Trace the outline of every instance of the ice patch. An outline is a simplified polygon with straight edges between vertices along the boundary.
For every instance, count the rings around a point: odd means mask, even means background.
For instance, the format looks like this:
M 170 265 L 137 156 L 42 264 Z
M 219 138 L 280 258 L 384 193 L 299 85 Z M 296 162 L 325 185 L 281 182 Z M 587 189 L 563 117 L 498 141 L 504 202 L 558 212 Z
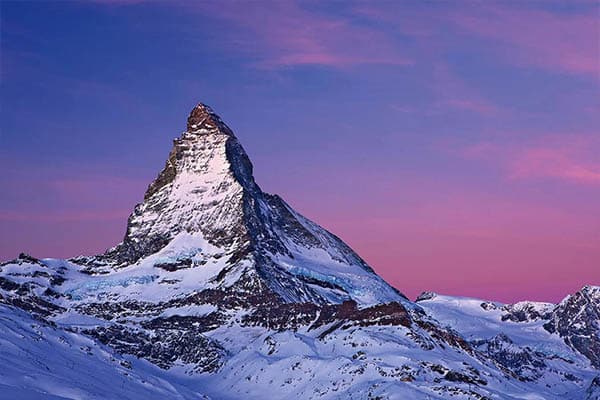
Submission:
M 346 280 L 334 275 L 328 275 L 317 272 L 303 267 L 297 266 L 292 266 L 289 270 L 291 273 L 297 276 L 303 276 L 320 281 L 326 282 L 336 286 L 340 287 L 349 294 L 359 297 L 363 295 L 365 291 L 356 287 L 352 285 Z
M 201 305 L 193 305 L 180 307 L 170 308 L 163 311 L 160 315 L 160 317 L 183 316 L 203 316 L 211 313 L 217 311 L 217 307 L 213 305 L 207 304 Z
M 65 294 L 75 300 L 81 300 L 88 295 L 92 293 L 113 288 L 114 287 L 127 287 L 131 285 L 141 285 L 150 283 L 157 279 L 159 275 L 145 275 L 141 276 L 136 276 L 119 279 L 97 279 L 85 282 L 77 287 L 67 290 Z

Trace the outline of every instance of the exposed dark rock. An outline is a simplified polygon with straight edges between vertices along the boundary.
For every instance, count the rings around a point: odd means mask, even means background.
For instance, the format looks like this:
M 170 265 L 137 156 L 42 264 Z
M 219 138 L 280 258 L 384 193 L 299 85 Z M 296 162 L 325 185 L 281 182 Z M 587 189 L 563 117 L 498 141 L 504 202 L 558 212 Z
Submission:
M 176 271 L 182 269 L 190 268 L 193 264 L 193 261 L 190 259 L 184 259 L 182 260 L 177 260 L 176 262 L 166 263 L 161 263 L 155 264 L 155 268 L 160 268 L 171 272 Z
M 600 288 L 587 286 L 564 300 L 553 310 L 550 321 L 543 325 L 545 329 L 552 333 L 557 333 L 564 339 L 565 343 L 587 357 L 596 368 L 600 369 L 600 296 Z
M 428 291 L 421 293 L 415 300 L 415 302 L 423 301 L 432 299 L 436 297 L 437 295 L 436 293 Z
M 543 353 L 535 351 L 528 347 L 520 347 L 515 345 L 509 337 L 504 334 L 499 334 L 490 339 L 473 341 L 472 343 L 478 350 L 483 352 L 489 357 L 497 362 L 508 370 L 515 374 L 520 380 L 527 381 L 535 380 L 542 376 L 547 366 L 545 361 L 548 357 Z
M 424 320 L 418 319 L 416 322 L 418 326 L 426 331 L 430 334 L 432 338 L 447 344 L 453 347 L 462 349 L 468 353 L 472 355 L 473 350 L 470 344 L 456 332 L 455 332 L 448 328 L 443 329 L 432 322 Z
M 546 320 L 551 318 L 553 305 L 548 304 L 543 306 L 538 303 L 527 302 L 515 303 L 517 304 L 506 305 L 502 307 L 502 311 L 505 311 L 501 318 L 503 321 L 524 322 L 539 320 Z
M 157 329 L 151 333 L 141 330 L 135 330 L 119 325 L 114 325 L 107 327 L 99 327 L 92 330 L 86 330 L 82 332 L 96 338 L 101 342 L 110 346 L 123 354 L 131 354 L 139 358 L 143 358 L 164 369 L 169 369 L 178 361 L 184 364 L 193 364 L 195 372 L 215 372 L 222 366 L 225 351 L 222 346 L 202 335 L 201 331 L 192 327 L 186 330 L 172 329 Z
M 494 310 L 498 308 L 498 307 L 495 303 L 491 302 L 487 301 L 489 302 L 483 302 L 480 304 L 481 308 L 487 311 Z
M 593 379 L 588 388 L 586 391 L 586 400 L 600 400 L 600 375 Z
M 466 383 L 471 384 L 483 385 L 487 385 L 487 381 L 478 377 L 474 377 L 460 372 L 454 371 L 449 371 L 444 375 L 444 379 L 449 381 Z
M 149 330 L 168 330 L 172 329 L 183 330 L 192 330 L 200 332 L 206 332 L 217 328 L 226 322 L 227 318 L 223 315 L 217 312 L 213 312 L 203 316 L 181 316 L 177 315 L 166 317 L 157 318 L 142 322 L 141 326 Z

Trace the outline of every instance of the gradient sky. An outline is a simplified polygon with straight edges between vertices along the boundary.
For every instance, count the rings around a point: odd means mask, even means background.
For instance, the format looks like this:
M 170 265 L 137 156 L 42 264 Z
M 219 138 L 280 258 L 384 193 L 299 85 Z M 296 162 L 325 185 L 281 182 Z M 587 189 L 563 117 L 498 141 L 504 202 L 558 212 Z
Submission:
M 255 164 L 255 178 L 265 191 L 281 194 L 296 209 L 342 237 L 387 280 L 411 297 L 427 290 L 507 301 L 528 300 L 556 301 L 586 284 L 600 284 L 600 105 L 599 7 L 597 1 L 403 2 L 174 2 L 105 0 L 82 2 L 1 2 L 0 259 L 9 259 L 24 251 L 38 257 L 63 257 L 101 252 L 123 238 L 127 216 L 164 163 L 173 139 L 185 129 L 185 120 L 192 106 L 200 100 L 212 106 L 234 130 Z

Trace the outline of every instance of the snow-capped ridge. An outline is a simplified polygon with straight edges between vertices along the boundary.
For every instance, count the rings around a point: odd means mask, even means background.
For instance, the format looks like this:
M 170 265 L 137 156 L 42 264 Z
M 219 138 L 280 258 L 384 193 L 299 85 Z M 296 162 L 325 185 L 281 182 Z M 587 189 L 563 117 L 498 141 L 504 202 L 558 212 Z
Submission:
M 555 307 L 551 314 L 548 322 L 543 327 L 550 332 L 559 334 L 569 346 L 587 356 L 595 367 L 600 369 L 600 287 L 596 286 L 586 285 L 582 289 L 575 293 L 566 297 Z
M 573 294 L 569 294 L 562 299 L 557 305 L 562 305 L 567 304 L 571 300 L 574 295 L 580 295 L 587 299 L 600 299 L 600 286 L 590 285 L 584 285 L 582 288 Z

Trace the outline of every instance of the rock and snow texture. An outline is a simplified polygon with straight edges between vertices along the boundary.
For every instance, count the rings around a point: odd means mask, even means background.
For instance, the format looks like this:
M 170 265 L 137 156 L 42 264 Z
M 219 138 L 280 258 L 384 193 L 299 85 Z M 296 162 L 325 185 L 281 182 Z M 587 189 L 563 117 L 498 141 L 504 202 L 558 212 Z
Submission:
M 585 382 L 582 388 L 588 390 L 592 381 L 600 372 L 593 367 L 598 354 L 586 348 L 580 349 L 573 346 L 573 331 L 579 332 L 579 327 L 595 325 L 595 331 L 586 336 L 587 343 L 594 342 L 597 346 L 600 339 L 597 314 L 600 309 L 600 297 L 570 309 L 568 316 L 563 314 L 564 304 L 572 298 L 581 298 L 591 291 L 597 292 L 599 288 L 586 286 L 580 291 L 564 300 L 559 305 L 535 302 L 522 302 L 510 305 L 505 305 L 474 299 L 430 294 L 416 301 L 424 310 L 443 325 L 459 332 L 475 349 L 491 359 L 504 369 L 515 375 L 519 380 L 543 385 L 555 393 L 569 394 L 574 398 L 586 398 L 583 394 L 575 395 L 569 388 L 573 382 Z M 560 335 L 555 333 L 556 326 L 566 334 Z M 557 314 L 564 319 L 556 323 Z
M 342 241 L 316 224 L 301 216 L 279 197 L 264 193 L 254 181 L 251 162 L 230 128 L 207 106 L 200 104 L 192 110 L 188 119 L 187 130 L 175 141 L 165 167 L 146 192 L 143 203 L 139 204 L 129 218 L 126 235 L 123 242 L 102 256 L 85 261 L 94 267 L 89 272 L 96 273 L 104 266 L 106 271 L 147 263 L 147 259 L 169 246 L 174 242 L 196 240 L 198 244 L 207 243 L 213 254 L 205 254 L 205 246 L 191 245 L 184 251 L 176 251 L 162 263 L 165 269 L 182 269 L 222 257 L 221 269 L 207 279 L 205 287 L 228 287 L 241 280 L 259 289 L 274 292 L 285 301 L 294 302 L 340 303 L 345 300 L 354 300 L 361 304 L 373 304 L 392 301 L 404 301 L 403 296 L 376 275 L 370 267 Z
M 253 179 L 251 162 L 230 128 L 207 106 L 200 104 L 191 111 L 185 132 L 175 141 L 165 166 L 129 218 L 125 240 L 101 255 L 64 260 L 40 259 L 25 255 L 0 265 L 0 377 L 0 398 L 83 399 L 117 398 L 132 399 L 264 399 L 267 392 L 272 399 L 600 399 L 599 326 L 600 289 L 590 286 L 556 304 L 525 302 L 510 305 L 425 293 L 414 304 L 384 281 L 340 239 L 297 213 L 279 197 L 264 193 Z
M 22 310 L 0 305 L 0 363 L 3 367 L 0 373 L 0 398 L 25 400 L 42 399 L 54 400 L 77 399 L 110 399 L 145 400 L 150 398 L 187 399 L 209 399 L 201 393 L 194 391 L 165 377 L 164 371 L 148 363 L 141 362 L 133 357 L 124 357 L 113 350 L 73 330 L 62 329 L 33 318 Z M 77 318 L 69 322 L 74 325 L 83 326 L 91 322 L 83 318 Z
M 543 326 L 550 332 L 556 332 L 572 348 L 585 355 L 589 358 L 595 367 L 600 369 L 600 287 L 586 286 L 582 290 L 572 295 L 568 296 L 557 306 L 549 316 L 549 322 Z

